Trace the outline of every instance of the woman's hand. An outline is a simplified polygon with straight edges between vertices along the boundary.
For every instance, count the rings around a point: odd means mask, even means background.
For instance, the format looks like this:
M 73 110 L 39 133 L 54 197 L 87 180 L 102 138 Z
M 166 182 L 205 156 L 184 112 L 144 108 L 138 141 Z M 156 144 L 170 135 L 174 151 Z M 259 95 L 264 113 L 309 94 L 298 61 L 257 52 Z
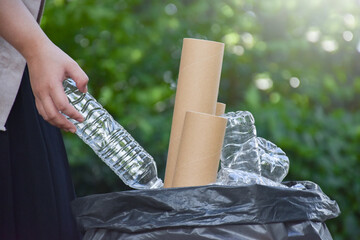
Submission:
M 30 12 L 21 0 L 0 0 L 0 36 L 6 40 L 22 54 L 27 62 L 30 75 L 30 80 L 35 98 L 37 108 L 42 117 L 53 125 L 68 131 L 75 132 L 77 128 L 60 113 L 61 112 L 78 121 L 83 121 L 83 117 L 69 103 L 63 89 L 62 82 L 67 78 L 72 78 L 77 84 L 80 91 L 85 92 L 88 78 L 78 64 L 61 50 L 51 42 L 42 30 Z
M 79 90 L 85 93 L 87 89 L 88 78 L 84 71 L 80 68 L 78 64 L 59 48 L 49 41 L 45 41 L 44 45 L 40 45 L 37 49 L 33 50 L 32 54 L 27 57 L 27 60 L 30 77 L 30 81 L 35 98 L 36 106 L 41 116 L 50 123 L 55 126 L 74 133 L 77 130 L 73 123 L 66 119 L 61 113 L 63 113 L 71 118 L 81 122 L 84 120 L 82 115 L 70 104 L 64 92 L 62 83 L 67 78 L 72 78 L 76 83 Z

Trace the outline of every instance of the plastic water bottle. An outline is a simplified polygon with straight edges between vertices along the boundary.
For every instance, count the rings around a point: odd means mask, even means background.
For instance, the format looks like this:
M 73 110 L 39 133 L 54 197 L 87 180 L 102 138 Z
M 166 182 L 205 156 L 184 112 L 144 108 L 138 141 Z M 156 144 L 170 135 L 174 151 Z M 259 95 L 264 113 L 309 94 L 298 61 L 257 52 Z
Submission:
M 228 119 L 227 123 L 224 141 L 221 156 L 221 167 L 222 169 L 219 174 L 218 182 L 225 184 L 244 184 L 255 183 L 268 185 L 272 184 L 268 180 L 280 183 L 284 179 L 288 172 L 289 168 L 289 160 L 284 151 L 283 151 L 273 143 L 263 138 L 257 136 L 254 117 L 250 112 L 244 111 L 239 111 L 235 112 L 230 112 L 221 116 Z
M 257 140 L 256 141 L 257 134 L 255 124 L 255 120 L 250 112 L 244 111 L 239 111 L 235 112 L 228 112 L 222 116 L 228 119 L 226 129 L 221 156 L 221 168 L 229 168 L 241 170 L 257 174 L 260 174 L 261 171 Z
M 83 93 L 78 90 L 75 83 L 72 79 L 66 79 L 63 83 L 64 89 L 69 101 L 83 116 L 85 120 L 81 123 L 67 117 L 77 128 L 76 134 L 88 145 L 92 148 L 97 155 L 117 174 L 125 184 L 136 189 L 148 189 L 159 188 L 163 186 L 162 180 L 157 177 L 157 168 L 154 160 L 133 138 L 121 125 L 117 123 L 107 111 L 88 93 Z

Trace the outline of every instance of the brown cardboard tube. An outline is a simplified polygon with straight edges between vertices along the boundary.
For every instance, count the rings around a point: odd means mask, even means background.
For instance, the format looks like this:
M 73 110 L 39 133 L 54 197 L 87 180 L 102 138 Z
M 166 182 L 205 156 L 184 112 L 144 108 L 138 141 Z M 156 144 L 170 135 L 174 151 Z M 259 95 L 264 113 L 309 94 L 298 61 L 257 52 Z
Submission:
M 171 187 L 177 158 L 179 150 L 179 145 L 186 111 L 193 111 L 211 114 L 215 114 L 216 105 L 220 80 L 221 71 L 224 49 L 224 44 L 217 42 L 204 40 L 192 39 L 187 38 L 183 40 L 183 45 L 181 57 L 175 102 L 169 146 L 165 176 L 164 187 Z
M 225 118 L 213 115 L 195 112 L 187 112 L 186 114 L 183 131 L 179 148 L 179 152 L 174 175 L 172 187 L 176 187 L 199 186 L 214 183 L 216 179 L 220 156 L 224 137 L 227 119 Z
M 216 116 L 220 116 L 225 113 L 226 105 L 226 104 L 218 102 L 217 102 L 216 106 L 216 110 L 215 114 Z

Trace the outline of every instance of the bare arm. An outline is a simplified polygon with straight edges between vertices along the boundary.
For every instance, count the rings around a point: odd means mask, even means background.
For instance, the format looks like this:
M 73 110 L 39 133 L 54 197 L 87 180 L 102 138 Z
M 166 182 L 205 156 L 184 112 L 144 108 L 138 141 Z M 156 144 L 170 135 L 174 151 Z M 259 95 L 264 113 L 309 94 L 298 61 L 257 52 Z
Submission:
M 83 121 L 83 117 L 69 103 L 63 89 L 62 84 L 64 79 L 70 77 L 76 82 L 78 87 L 82 92 L 87 92 L 86 87 L 88 80 L 87 76 L 75 61 L 66 54 L 49 40 L 45 33 L 43 32 L 34 18 L 21 0 L 0 0 L 0 36 L 6 40 L 23 55 L 27 62 L 30 76 L 30 80 L 37 108 L 41 116 L 46 120 L 52 124 L 67 131 L 75 132 L 76 127 L 59 112 L 61 112 L 78 121 Z

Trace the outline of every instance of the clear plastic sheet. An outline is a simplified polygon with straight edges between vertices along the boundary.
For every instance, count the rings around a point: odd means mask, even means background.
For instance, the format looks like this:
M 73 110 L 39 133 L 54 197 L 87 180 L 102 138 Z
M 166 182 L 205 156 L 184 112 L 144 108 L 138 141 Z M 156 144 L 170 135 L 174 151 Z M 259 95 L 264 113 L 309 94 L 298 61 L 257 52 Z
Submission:
M 246 185 L 257 184 L 270 186 L 285 187 L 283 184 L 276 182 L 264 177 L 260 176 L 257 174 L 244 171 L 235 169 L 227 168 L 222 168 L 218 173 L 217 184 L 219 185 L 236 186 Z
M 271 186 L 275 186 L 283 180 L 287 174 L 289 169 L 289 159 L 283 151 L 273 143 L 263 138 L 257 136 L 255 124 L 255 120 L 251 113 L 246 111 L 228 112 L 222 116 L 228 119 L 221 157 L 221 169 L 218 175 L 217 184 L 224 185 L 239 185 L 259 183 Z

